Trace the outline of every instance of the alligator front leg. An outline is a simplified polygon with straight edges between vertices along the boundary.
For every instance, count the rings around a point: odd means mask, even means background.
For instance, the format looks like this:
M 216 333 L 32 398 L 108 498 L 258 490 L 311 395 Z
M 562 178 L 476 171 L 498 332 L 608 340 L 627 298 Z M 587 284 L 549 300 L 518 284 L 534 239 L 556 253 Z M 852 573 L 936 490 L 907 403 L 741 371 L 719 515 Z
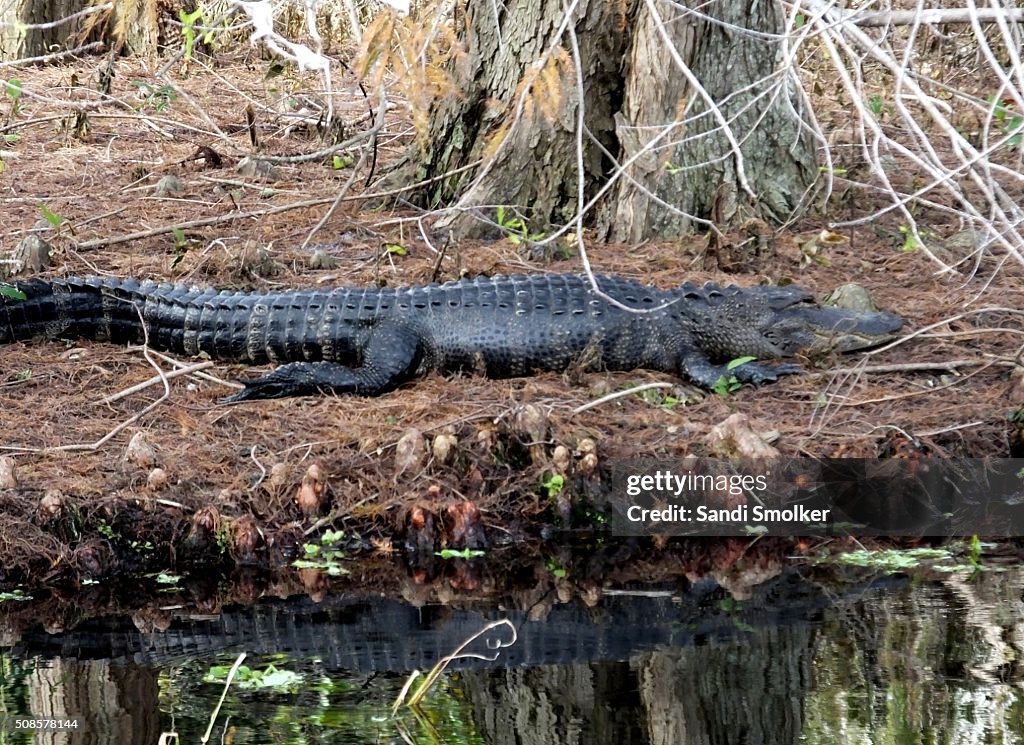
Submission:
M 413 376 L 421 358 L 421 346 L 415 334 L 390 324 L 381 324 L 373 329 L 363 353 L 363 364 L 357 368 L 330 361 L 300 362 L 285 364 L 256 379 L 244 381 L 245 389 L 224 399 L 228 403 L 252 400 L 335 393 L 374 396 L 390 391 Z
M 804 370 L 798 363 L 781 363 L 770 365 L 755 361 L 748 362 L 731 369 L 726 365 L 713 364 L 701 351 L 694 350 L 683 357 L 679 370 L 682 376 L 705 388 L 713 389 L 721 378 L 735 377 L 740 383 L 751 383 L 757 385 L 774 381 L 781 375 L 798 374 Z

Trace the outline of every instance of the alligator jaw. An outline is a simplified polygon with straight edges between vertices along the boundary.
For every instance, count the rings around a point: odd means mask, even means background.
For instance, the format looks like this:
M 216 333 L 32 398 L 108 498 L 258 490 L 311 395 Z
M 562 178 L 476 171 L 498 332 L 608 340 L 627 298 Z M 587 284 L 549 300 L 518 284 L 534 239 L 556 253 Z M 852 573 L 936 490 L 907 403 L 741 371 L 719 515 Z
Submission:
M 833 352 L 845 353 L 875 347 L 895 339 L 903 325 L 903 319 L 897 315 L 885 312 L 863 312 L 834 308 L 807 305 L 789 308 L 782 312 L 786 319 L 780 325 L 789 341 L 786 352 L 793 353 L 798 351 L 809 356 L 818 356 Z

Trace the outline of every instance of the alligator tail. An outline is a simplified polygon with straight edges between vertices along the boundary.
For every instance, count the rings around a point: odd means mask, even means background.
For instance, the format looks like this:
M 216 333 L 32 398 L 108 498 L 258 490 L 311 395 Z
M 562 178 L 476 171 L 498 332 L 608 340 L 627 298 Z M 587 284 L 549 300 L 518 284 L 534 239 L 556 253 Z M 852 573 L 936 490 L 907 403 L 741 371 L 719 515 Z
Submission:
M 16 281 L 10 288 L 15 292 L 0 294 L 0 343 L 8 343 L 43 336 L 50 338 L 85 338 L 124 344 L 138 343 L 145 337 L 139 309 L 146 300 L 136 280 L 70 279 Z

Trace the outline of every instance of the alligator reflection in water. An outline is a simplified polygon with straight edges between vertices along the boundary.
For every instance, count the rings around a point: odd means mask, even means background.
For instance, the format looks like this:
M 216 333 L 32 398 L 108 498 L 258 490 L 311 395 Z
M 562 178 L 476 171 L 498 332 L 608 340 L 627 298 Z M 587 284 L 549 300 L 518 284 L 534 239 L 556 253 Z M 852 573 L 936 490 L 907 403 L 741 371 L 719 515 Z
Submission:
M 452 698 L 469 730 L 445 742 L 530 743 L 747 743 L 924 742 L 926 729 L 931 741 L 962 742 L 968 729 L 977 743 L 1003 742 L 1024 736 L 1024 722 L 1011 714 L 1022 705 L 1016 685 L 1021 681 L 1022 572 L 983 574 L 969 582 L 953 577 L 928 585 L 895 578 L 823 588 L 790 571 L 755 589 L 752 598 L 738 603 L 713 583 L 700 583 L 684 592 L 604 596 L 595 608 L 556 604 L 545 622 L 526 621 L 524 614 L 509 614 L 519 623 L 520 639 L 495 662 L 468 660 L 452 678 Z M 158 691 L 157 672 L 190 666 L 192 678 L 214 661 L 231 661 L 231 652 L 283 653 L 294 666 L 316 658 L 320 672 L 344 670 L 349 689 L 374 690 L 368 680 L 388 681 L 376 709 L 385 712 L 404 676 L 389 673 L 428 667 L 499 612 L 411 607 L 383 600 L 347 601 L 334 599 L 317 606 L 307 601 L 271 603 L 211 620 L 178 621 L 167 634 L 142 634 L 125 625 L 92 626 L 54 637 L 39 631 L 25 633 L 11 651 L 16 658 L 77 657 L 96 661 L 71 663 L 82 676 L 117 681 L 122 706 L 151 732 Z M 239 728 L 234 742 L 268 742 L 267 723 L 292 706 L 284 718 L 300 723 L 324 705 L 316 696 L 254 705 L 250 694 L 233 693 L 226 710 Z M 179 711 L 178 732 L 201 733 L 220 688 L 207 695 L 194 721 Z M 338 724 L 318 730 L 317 742 L 364 742 L 368 734 L 341 736 Z M 97 710 L 89 721 L 94 734 L 110 716 Z M 322 694 L 337 708 L 345 706 L 336 693 Z M 187 699 L 201 686 L 193 680 Z

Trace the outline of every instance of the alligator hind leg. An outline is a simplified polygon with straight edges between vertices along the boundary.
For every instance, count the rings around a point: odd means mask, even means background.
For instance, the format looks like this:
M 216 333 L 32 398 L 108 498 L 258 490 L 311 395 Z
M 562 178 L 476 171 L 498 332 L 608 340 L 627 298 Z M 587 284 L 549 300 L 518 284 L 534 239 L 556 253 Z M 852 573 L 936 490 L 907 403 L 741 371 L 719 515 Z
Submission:
M 681 375 L 706 388 L 713 389 L 720 378 L 735 377 L 740 383 L 752 383 L 756 385 L 774 381 L 781 375 L 797 374 L 803 371 L 802 367 L 795 363 L 781 363 L 770 365 L 755 361 L 748 362 L 731 369 L 726 365 L 716 365 L 700 352 L 694 351 L 684 357 L 680 366 Z
M 395 388 L 414 374 L 421 357 L 419 339 L 412 333 L 389 324 L 381 324 L 374 328 L 364 349 L 362 366 L 353 367 L 330 361 L 287 363 L 256 379 L 244 381 L 245 389 L 224 399 L 228 403 L 252 400 L 335 393 L 373 396 L 382 394 Z

